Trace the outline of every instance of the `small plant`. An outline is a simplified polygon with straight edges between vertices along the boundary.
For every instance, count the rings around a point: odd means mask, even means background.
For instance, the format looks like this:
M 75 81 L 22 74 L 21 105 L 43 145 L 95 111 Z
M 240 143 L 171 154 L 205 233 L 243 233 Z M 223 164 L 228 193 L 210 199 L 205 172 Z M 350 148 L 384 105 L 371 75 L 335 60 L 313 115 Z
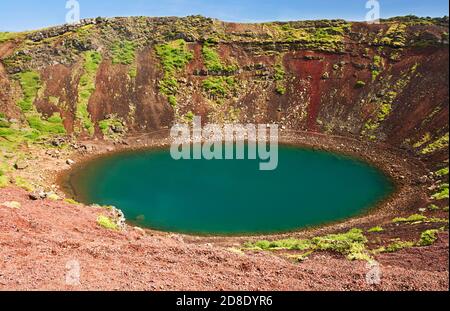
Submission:
M 423 232 L 422 233 L 420 239 L 418 243 L 419 246 L 428 246 L 433 244 L 437 239 L 437 233 L 440 231 L 436 229 L 430 229 L 432 230 L 427 230 Z
M 222 98 L 227 96 L 234 89 L 235 85 L 235 81 L 233 77 L 209 77 L 203 81 L 203 87 L 206 92 L 215 97 L 217 97 Z
M 97 219 L 97 223 L 102 227 L 111 230 L 118 230 L 119 228 L 117 224 L 111 219 L 110 218 L 103 215 L 100 215 Z
M 81 204 L 73 199 L 69 198 L 65 198 L 64 201 L 69 204 L 76 205 L 78 205 Z
M 373 233 L 381 232 L 385 230 L 380 226 L 375 226 L 377 227 L 370 228 L 368 231 L 368 232 Z

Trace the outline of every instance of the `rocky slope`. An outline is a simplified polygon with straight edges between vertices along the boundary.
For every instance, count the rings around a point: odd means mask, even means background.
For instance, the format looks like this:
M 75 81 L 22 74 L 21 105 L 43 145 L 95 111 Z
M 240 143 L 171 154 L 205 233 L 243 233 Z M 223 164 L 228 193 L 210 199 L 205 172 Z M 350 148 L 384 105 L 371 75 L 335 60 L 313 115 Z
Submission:
M 48 132 L 74 134 L 81 136 L 119 136 L 126 132 L 145 132 L 170 126 L 176 121 L 189 121 L 193 114 L 202 116 L 205 121 L 225 122 L 230 121 L 267 123 L 276 122 L 288 129 L 313 131 L 387 142 L 440 162 L 447 159 L 445 147 L 448 143 L 448 19 L 423 19 L 408 17 L 387 20 L 377 25 L 339 21 L 323 21 L 253 24 L 236 24 L 196 16 L 184 18 L 124 18 L 85 20 L 81 25 L 56 27 L 28 33 L 4 34 L 0 38 L 0 82 L 1 86 L 0 106 L 4 118 L 18 119 L 44 134 Z

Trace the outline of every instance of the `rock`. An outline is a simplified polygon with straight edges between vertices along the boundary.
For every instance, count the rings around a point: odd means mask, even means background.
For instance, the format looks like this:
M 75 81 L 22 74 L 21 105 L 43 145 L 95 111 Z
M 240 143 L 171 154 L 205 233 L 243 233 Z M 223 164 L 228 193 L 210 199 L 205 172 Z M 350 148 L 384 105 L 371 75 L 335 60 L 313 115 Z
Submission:
M 8 208 L 17 209 L 21 208 L 21 204 L 19 202 L 13 201 L 9 201 L 2 203 L 2 206 L 4 206 Z
M 18 160 L 14 165 L 14 168 L 17 170 L 22 170 L 26 169 L 29 165 L 26 161 L 22 160 Z
M 329 79 L 329 74 L 330 73 L 326 72 L 324 73 L 323 73 L 321 78 L 324 80 Z
M 67 159 L 66 162 L 67 165 L 71 165 L 75 164 L 75 161 L 71 160 L 72 159 Z
M 41 198 L 39 194 L 34 192 L 29 194 L 29 199 L 35 201 L 40 199 Z

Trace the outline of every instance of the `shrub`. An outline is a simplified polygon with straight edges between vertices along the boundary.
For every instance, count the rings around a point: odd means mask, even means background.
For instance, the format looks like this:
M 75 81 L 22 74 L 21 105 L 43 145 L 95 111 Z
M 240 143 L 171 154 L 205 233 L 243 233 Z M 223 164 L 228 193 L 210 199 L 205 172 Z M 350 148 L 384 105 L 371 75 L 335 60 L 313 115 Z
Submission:
M 428 154 L 433 153 L 444 148 L 448 147 L 449 139 L 449 133 L 446 133 L 445 135 L 433 142 L 423 149 L 422 149 L 421 153 L 424 154 Z

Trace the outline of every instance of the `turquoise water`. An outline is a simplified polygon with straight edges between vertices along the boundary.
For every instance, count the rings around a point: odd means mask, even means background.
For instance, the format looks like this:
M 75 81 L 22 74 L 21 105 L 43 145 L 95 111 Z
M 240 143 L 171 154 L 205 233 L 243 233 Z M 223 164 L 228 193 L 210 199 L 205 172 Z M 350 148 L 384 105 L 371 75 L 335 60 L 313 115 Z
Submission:
M 278 168 L 273 171 L 260 171 L 258 160 L 173 160 L 168 150 L 138 151 L 117 154 L 95 160 L 72 172 L 69 181 L 77 199 L 85 203 L 93 203 L 116 206 L 124 212 L 127 220 L 137 225 L 154 229 L 184 233 L 229 235 L 284 232 L 343 219 L 365 212 L 393 191 L 393 186 L 389 179 L 378 170 L 358 160 L 332 153 L 286 146 L 280 146 Z

